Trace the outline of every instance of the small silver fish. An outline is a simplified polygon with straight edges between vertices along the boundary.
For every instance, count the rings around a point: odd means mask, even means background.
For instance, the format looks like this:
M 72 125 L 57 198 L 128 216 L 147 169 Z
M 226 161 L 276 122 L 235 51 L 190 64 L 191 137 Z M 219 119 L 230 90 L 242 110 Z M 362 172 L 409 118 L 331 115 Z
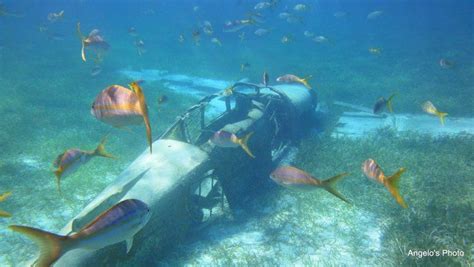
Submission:
M 313 42 L 314 41 L 318 43 L 324 43 L 328 41 L 328 39 L 324 36 L 317 36 L 313 38 Z
M 367 19 L 375 19 L 379 17 L 383 14 L 383 11 L 374 11 L 370 13 L 369 13 L 367 17 Z
M 299 12 L 308 10 L 308 6 L 304 4 L 298 4 L 296 5 L 295 5 L 293 9 L 296 11 L 300 11 Z
M 257 3 L 254 7 L 255 10 L 261 10 L 266 9 L 272 6 L 273 5 L 269 2 L 259 2 L 261 3 Z
M 258 28 L 260 29 L 255 30 L 254 34 L 261 37 L 262 36 L 266 35 L 270 32 L 269 31 L 268 29 Z
M 287 12 L 281 12 L 283 13 L 279 13 L 278 17 L 281 19 L 286 19 L 292 16 L 291 15 L 291 14 Z
M 439 65 L 443 68 L 448 69 L 453 67 L 454 65 L 454 63 L 453 62 L 448 60 L 444 58 L 442 58 L 441 60 L 440 58 Z
M 314 33 L 307 30 L 305 31 L 303 32 L 305 33 L 303 33 L 305 37 L 306 37 L 310 38 L 314 36 Z

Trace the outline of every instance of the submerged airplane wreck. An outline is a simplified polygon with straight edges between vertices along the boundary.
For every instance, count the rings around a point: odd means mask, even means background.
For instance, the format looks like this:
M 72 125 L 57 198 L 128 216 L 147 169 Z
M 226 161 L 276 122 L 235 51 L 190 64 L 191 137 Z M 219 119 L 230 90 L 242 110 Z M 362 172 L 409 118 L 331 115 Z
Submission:
M 127 257 L 124 241 L 95 251 L 80 249 L 73 250 L 63 255 L 54 266 L 95 266 L 116 265 L 145 266 L 158 261 L 160 252 L 182 240 L 193 227 L 202 227 L 222 215 L 224 209 L 232 211 L 242 206 L 245 198 L 255 194 L 269 182 L 268 175 L 292 147 L 304 128 L 311 128 L 307 118 L 313 118 L 317 103 L 316 94 L 300 85 L 288 85 L 268 86 L 237 81 L 228 95 L 219 93 L 206 96 L 183 113 L 153 144 L 153 155 L 146 150 L 88 205 L 59 232 L 64 235 L 76 232 L 100 214 L 121 201 L 127 199 L 139 199 L 150 207 L 151 217 L 148 223 L 135 235 L 132 248 Z M 219 147 L 208 140 L 218 130 L 224 130 L 242 136 L 254 132 L 248 144 L 256 158 L 252 158 L 241 149 L 230 149 Z M 224 101 L 226 110 L 209 122 L 206 112 L 216 101 Z
M 124 200 L 137 199 L 147 204 L 151 212 L 151 219 L 130 241 L 122 242 L 97 250 L 74 249 L 63 255 L 54 265 L 59 266 L 144 266 L 153 265 L 160 261 L 171 248 L 187 237 L 190 232 L 201 229 L 224 217 L 235 216 L 244 208 L 248 199 L 260 193 L 272 183 L 267 176 L 279 165 L 290 164 L 287 157 L 295 152 L 298 140 L 321 120 L 315 90 L 310 90 L 300 85 L 285 85 L 269 86 L 244 82 L 238 82 L 225 91 L 205 96 L 179 116 L 175 122 L 153 142 L 153 155 L 147 149 L 106 188 L 61 230 L 59 234 L 66 235 L 77 232 L 105 211 Z M 374 115 L 370 109 L 342 102 L 333 103 L 351 111 L 342 113 L 331 135 L 335 138 L 360 138 L 380 128 L 390 127 L 398 131 L 416 131 L 436 136 L 463 132 L 474 133 L 471 119 L 451 118 L 447 121 L 449 127 L 439 127 L 437 119 L 426 115 L 390 114 Z M 248 145 L 256 158 L 251 157 L 242 148 L 230 149 L 217 146 L 209 140 L 220 129 L 241 137 L 253 133 Z M 167 79 L 176 79 L 183 83 L 182 77 L 167 75 Z M 208 89 L 209 80 L 203 81 Z M 132 243 L 131 251 L 126 253 Z

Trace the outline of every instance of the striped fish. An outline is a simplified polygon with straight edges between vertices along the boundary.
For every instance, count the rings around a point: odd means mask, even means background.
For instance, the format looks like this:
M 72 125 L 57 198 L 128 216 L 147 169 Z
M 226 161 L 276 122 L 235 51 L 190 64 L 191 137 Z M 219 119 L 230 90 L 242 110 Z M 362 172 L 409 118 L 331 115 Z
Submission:
M 85 50 L 86 47 L 93 47 L 98 50 L 104 50 L 102 51 L 108 50 L 110 46 L 100 34 L 100 32 L 98 29 L 94 29 L 90 32 L 88 36 L 84 36 L 81 32 L 80 27 L 80 22 L 78 22 L 76 27 L 78 36 L 81 40 L 82 47 L 81 48 L 81 57 L 84 62 L 86 61 L 86 57 Z
M 446 115 L 447 117 L 448 113 L 438 111 L 437 109 L 432 102 L 428 101 L 427 100 L 424 104 L 423 102 L 422 109 L 427 113 L 439 117 L 441 124 L 444 125 L 445 117 Z
M 0 202 L 2 202 L 6 200 L 12 193 L 11 192 L 7 192 L 0 195 Z M 11 217 L 11 214 L 5 211 L 1 210 L 0 211 L 0 217 Z
M 270 174 L 270 178 L 278 184 L 282 186 L 303 191 L 312 191 L 316 189 L 321 188 L 325 190 L 344 201 L 350 203 L 344 196 L 335 189 L 335 185 L 340 179 L 349 173 L 343 173 L 330 178 L 325 180 L 320 180 L 311 176 L 311 175 L 297 168 L 290 166 L 283 166 L 285 167 L 280 167 L 275 170 Z
M 145 124 L 147 137 L 150 149 L 150 154 L 152 151 L 152 135 L 146 102 L 142 89 L 138 84 L 138 82 L 132 82 L 130 85 L 131 90 L 128 89 L 119 85 L 113 85 L 103 90 L 96 98 L 91 107 L 91 114 L 101 121 L 115 127 L 120 128 L 131 125 L 137 125 L 144 122 Z
M 396 200 L 403 208 L 407 208 L 408 206 L 400 195 L 398 185 L 401 175 L 405 172 L 405 168 L 400 168 L 396 173 L 391 176 L 386 176 L 378 164 L 372 159 L 368 159 L 362 163 L 362 170 L 365 175 L 370 179 L 379 183 L 383 184 L 389 191 Z
M 374 106 L 373 111 L 374 114 L 378 114 L 382 112 L 382 109 L 386 106 L 389 111 L 389 112 L 393 113 L 392 102 L 392 100 L 395 95 L 396 94 L 392 94 L 388 99 L 383 98 L 385 97 L 380 97 L 376 102 Z
M 303 85 L 308 89 L 312 89 L 312 88 L 308 82 L 308 78 L 309 79 L 313 76 L 311 75 L 310 75 L 305 78 L 301 78 L 295 75 L 291 74 L 286 74 L 282 76 L 281 76 L 276 79 L 277 82 L 286 83 L 299 83 Z
M 233 133 L 222 130 L 221 130 L 214 133 L 210 140 L 213 143 L 218 147 L 229 148 L 241 147 L 250 157 L 255 158 L 255 157 L 248 147 L 248 141 L 253 134 L 253 132 L 251 132 L 242 138 L 239 138 Z
M 103 138 L 101 142 L 94 151 L 85 151 L 75 148 L 66 150 L 65 152 L 57 156 L 56 160 L 54 162 L 54 167 L 57 168 L 54 172 L 57 182 L 58 191 L 61 192 L 60 187 L 60 182 L 61 178 L 64 178 L 75 171 L 81 166 L 87 163 L 91 159 L 96 156 L 104 157 L 109 158 L 113 158 L 115 157 L 105 151 L 105 146 L 106 138 Z
M 77 232 L 70 235 L 62 236 L 31 227 L 16 225 L 10 225 L 9 229 L 27 236 L 37 243 L 40 249 L 40 257 L 35 261 L 35 266 L 42 267 L 50 266 L 68 251 L 76 249 L 86 249 L 97 250 L 102 248 L 126 240 L 127 254 L 132 247 L 134 235 L 146 225 L 151 215 L 149 207 L 142 201 L 135 199 L 129 199 L 120 202 L 100 215 Z

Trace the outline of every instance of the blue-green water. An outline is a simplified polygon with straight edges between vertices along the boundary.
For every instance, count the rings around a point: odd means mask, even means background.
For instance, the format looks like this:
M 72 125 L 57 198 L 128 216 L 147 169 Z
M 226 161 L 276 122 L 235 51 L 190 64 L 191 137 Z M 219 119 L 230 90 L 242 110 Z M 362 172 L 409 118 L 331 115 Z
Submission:
M 96 120 L 90 113 L 91 103 L 98 93 L 111 84 L 125 85 L 133 79 L 143 79 L 155 137 L 200 96 L 214 92 L 202 83 L 218 84 L 221 90 L 233 82 L 245 78 L 259 83 L 263 71 L 269 72 L 272 83 L 282 74 L 291 73 L 304 77 L 312 74 L 310 82 L 317 91 L 320 102 L 331 106 L 334 100 L 371 107 L 377 98 L 397 92 L 394 108 L 397 113 L 422 114 L 420 104 L 429 99 L 441 110 L 450 113 L 445 127 L 449 127 L 449 117 L 474 117 L 474 3 L 468 1 L 280 1 L 273 7 L 260 11 L 264 21 L 232 33 L 223 32 L 226 21 L 245 19 L 259 1 L 100 1 L 85 0 L 81 1 L 2 1 L 6 15 L 0 17 L 0 115 L 0 192 L 13 191 L 12 197 L 0 203 L 0 209 L 12 213 L 12 218 L 0 218 L 0 266 L 17 266 L 36 255 L 37 249 L 31 241 L 8 230 L 9 224 L 22 224 L 57 232 L 138 156 L 148 146 L 141 126 L 128 131 L 118 130 Z M 336 140 L 328 136 L 308 136 L 302 143 L 294 164 L 319 177 L 330 177 L 342 171 L 352 172 L 352 176 L 338 188 L 355 203 L 351 208 L 322 192 L 311 194 L 281 190 L 250 203 L 247 220 L 213 225 L 203 233 L 192 235 L 152 264 L 203 265 L 413 265 L 418 264 L 473 265 L 473 204 L 474 142 L 471 134 L 439 139 L 421 135 L 394 136 L 385 132 L 367 136 L 364 141 Z M 57 193 L 52 163 L 58 154 L 71 147 L 93 149 L 105 134 L 109 134 L 108 150 L 117 156 L 117 160 L 95 159 L 62 182 L 64 199 Z M 382 186 L 369 183 L 360 172 L 360 163 L 368 157 L 376 157 L 388 174 L 403 166 L 408 168 L 400 185 L 410 207 L 406 211 L 396 205 Z M 80 54 L 81 44 L 76 32 L 76 24 L 79 20 L 84 34 L 98 28 L 110 46 L 100 65 L 101 73 L 92 77 L 93 59 L 83 62 Z M 463 250 L 464 257 L 427 257 L 420 259 L 407 255 L 408 250 Z M 191 86 L 176 87 L 177 74 L 200 82 Z M 64 10 L 64 18 L 54 22 L 48 21 L 47 14 Z M 290 23 L 279 17 L 283 11 L 298 17 L 298 22 Z M 305 30 L 328 39 L 319 43 L 304 35 Z M 200 26 L 206 21 L 212 23 L 213 35 L 206 35 Z M 139 57 L 134 41 L 143 39 L 145 53 Z M 442 58 L 455 64 L 450 68 L 442 68 L 439 63 Z M 194 42 L 192 32 L 200 28 L 200 45 Z M 165 93 L 169 102 L 159 106 L 157 98 Z M 294 6 L 300 3 L 307 4 L 307 11 L 295 11 Z M 378 10 L 383 12 L 378 18 L 368 19 L 368 14 Z M 254 33 L 259 27 L 270 31 L 264 37 Z M 381 48 L 381 54 L 371 54 L 368 48 Z M 137 37 L 129 34 L 130 27 L 136 28 Z M 281 43 L 282 36 L 289 37 L 289 43 Z M 210 41 L 217 37 L 222 47 Z M 241 72 L 243 63 L 251 65 Z

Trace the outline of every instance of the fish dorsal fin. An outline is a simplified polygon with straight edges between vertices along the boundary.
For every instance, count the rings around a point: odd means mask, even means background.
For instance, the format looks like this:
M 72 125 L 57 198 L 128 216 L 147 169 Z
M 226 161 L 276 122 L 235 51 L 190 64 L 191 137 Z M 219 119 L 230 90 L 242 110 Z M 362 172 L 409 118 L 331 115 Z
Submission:
M 133 236 L 125 240 L 126 242 L 126 246 L 127 250 L 126 253 L 128 254 L 131 249 L 133 245 Z

